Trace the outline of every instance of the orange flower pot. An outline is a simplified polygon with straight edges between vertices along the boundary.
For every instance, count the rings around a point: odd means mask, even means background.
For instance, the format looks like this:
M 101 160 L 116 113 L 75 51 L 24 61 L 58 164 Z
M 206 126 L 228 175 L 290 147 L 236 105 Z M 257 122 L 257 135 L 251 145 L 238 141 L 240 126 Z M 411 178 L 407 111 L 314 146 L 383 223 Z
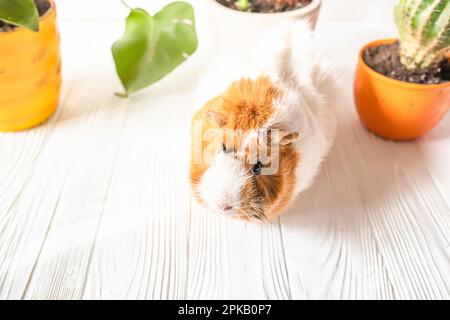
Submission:
M 395 39 L 385 39 L 370 43 L 360 50 L 354 88 L 355 103 L 360 118 L 367 128 L 382 137 L 394 140 L 410 140 L 420 137 L 432 129 L 447 112 L 450 106 L 450 82 L 437 85 L 419 84 L 403 82 L 389 78 L 375 71 L 364 62 L 363 53 L 367 48 L 395 42 Z
M 36 33 L 24 28 L 19 28 L 6 32 L 0 32 L 0 131 L 14 131 L 23 130 L 37 125 L 43 122 L 55 112 L 59 101 L 61 81 L 60 64 L 60 42 L 56 19 L 56 12 L 54 0 L 50 0 L 51 8 L 40 18 L 40 31 Z

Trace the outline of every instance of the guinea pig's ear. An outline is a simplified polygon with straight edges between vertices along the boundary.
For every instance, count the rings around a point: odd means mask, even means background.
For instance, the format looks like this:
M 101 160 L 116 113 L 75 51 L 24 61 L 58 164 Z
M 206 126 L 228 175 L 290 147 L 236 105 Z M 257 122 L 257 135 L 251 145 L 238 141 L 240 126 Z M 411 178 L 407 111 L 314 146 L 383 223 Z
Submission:
M 282 130 L 278 130 L 278 134 L 276 134 L 272 135 L 273 143 L 278 144 L 283 146 L 288 145 L 295 142 L 299 139 L 300 135 L 298 132 L 290 132 Z
M 219 112 L 212 110 L 208 110 L 207 112 L 207 116 L 209 120 L 216 123 L 219 128 L 221 128 L 225 127 L 227 123 L 227 119 L 226 116 Z

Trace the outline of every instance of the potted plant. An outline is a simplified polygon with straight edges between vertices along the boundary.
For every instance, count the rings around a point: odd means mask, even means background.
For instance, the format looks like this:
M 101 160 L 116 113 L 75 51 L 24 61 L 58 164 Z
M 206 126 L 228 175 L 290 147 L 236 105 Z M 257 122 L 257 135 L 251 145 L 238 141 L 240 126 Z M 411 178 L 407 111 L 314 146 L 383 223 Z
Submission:
M 26 129 L 39 124 L 53 114 L 57 107 L 59 99 L 61 79 L 60 68 L 60 47 L 54 0 L 0 0 L 0 131 L 14 131 Z
M 267 34 L 276 23 L 290 19 L 303 19 L 308 20 L 314 29 L 318 18 L 321 5 L 321 0 L 207 0 L 209 16 L 211 23 L 212 38 L 215 49 L 222 51 L 227 50 L 245 50 L 254 43 L 254 39 L 262 35 Z
M 393 39 L 383 39 L 368 44 L 360 50 L 358 65 L 355 80 L 354 94 L 356 107 L 361 120 L 369 130 L 385 138 L 396 140 L 411 140 L 421 136 L 433 128 L 446 113 L 450 105 L 450 66 L 448 57 L 450 48 L 450 0 L 398 0 L 395 10 L 395 20 L 399 33 L 399 40 Z

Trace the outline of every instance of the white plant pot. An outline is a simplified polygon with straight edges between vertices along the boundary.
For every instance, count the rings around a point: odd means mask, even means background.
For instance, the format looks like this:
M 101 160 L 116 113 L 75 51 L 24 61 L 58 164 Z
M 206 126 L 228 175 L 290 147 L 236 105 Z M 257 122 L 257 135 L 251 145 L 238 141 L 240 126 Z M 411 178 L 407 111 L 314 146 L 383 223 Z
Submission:
M 290 19 L 297 20 L 303 19 L 308 20 L 312 27 L 315 28 L 321 6 L 322 0 L 314 0 L 308 5 L 300 9 L 279 13 L 259 13 L 243 12 L 229 8 L 220 4 L 215 0 L 206 0 L 207 2 L 212 41 L 214 50 L 226 51 L 233 50 L 238 50 L 244 52 L 254 44 L 256 39 L 267 34 L 273 26 L 279 22 Z

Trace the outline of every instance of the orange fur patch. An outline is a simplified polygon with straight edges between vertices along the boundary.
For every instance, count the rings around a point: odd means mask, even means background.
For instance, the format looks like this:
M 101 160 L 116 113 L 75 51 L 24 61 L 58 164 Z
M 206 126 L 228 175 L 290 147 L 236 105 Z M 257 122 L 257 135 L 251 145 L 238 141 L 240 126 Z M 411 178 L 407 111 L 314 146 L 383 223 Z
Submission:
M 280 94 L 279 90 L 273 85 L 268 77 L 261 77 L 255 80 L 242 79 L 231 84 L 231 85 L 221 97 L 221 101 L 220 105 L 209 106 L 220 112 L 228 116 L 226 127 L 230 129 L 240 129 L 246 131 L 253 129 L 258 129 L 266 123 L 274 111 L 273 102 Z
M 287 145 L 283 146 L 280 146 L 280 158 L 279 169 L 276 175 L 268 176 L 261 176 L 261 187 L 266 193 L 266 206 L 269 210 L 265 212 L 266 217 L 270 219 L 282 213 L 291 203 L 295 195 L 294 195 L 296 183 L 296 170 L 299 160 L 299 156 L 295 150 L 291 145 Z
M 233 82 L 227 90 L 222 95 L 213 98 L 205 104 L 206 105 L 194 115 L 192 123 L 202 123 L 201 134 L 210 129 L 215 129 L 221 127 L 207 115 L 210 110 L 220 113 L 224 117 L 227 128 L 245 130 L 256 129 L 264 125 L 273 113 L 274 109 L 273 104 L 274 99 L 278 97 L 280 93 L 273 85 L 268 77 L 261 77 L 253 81 L 249 79 L 243 79 Z M 206 164 L 195 164 L 191 162 L 190 174 L 191 180 L 191 184 L 194 186 L 200 182 L 202 176 L 207 168 Z M 214 148 L 209 148 L 211 141 L 202 141 L 202 146 L 203 150 L 211 149 L 210 153 L 214 152 Z M 203 137 L 194 137 L 194 132 L 192 132 L 192 148 L 191 152 L 192 160 L 194 157 L 195 140 Z

